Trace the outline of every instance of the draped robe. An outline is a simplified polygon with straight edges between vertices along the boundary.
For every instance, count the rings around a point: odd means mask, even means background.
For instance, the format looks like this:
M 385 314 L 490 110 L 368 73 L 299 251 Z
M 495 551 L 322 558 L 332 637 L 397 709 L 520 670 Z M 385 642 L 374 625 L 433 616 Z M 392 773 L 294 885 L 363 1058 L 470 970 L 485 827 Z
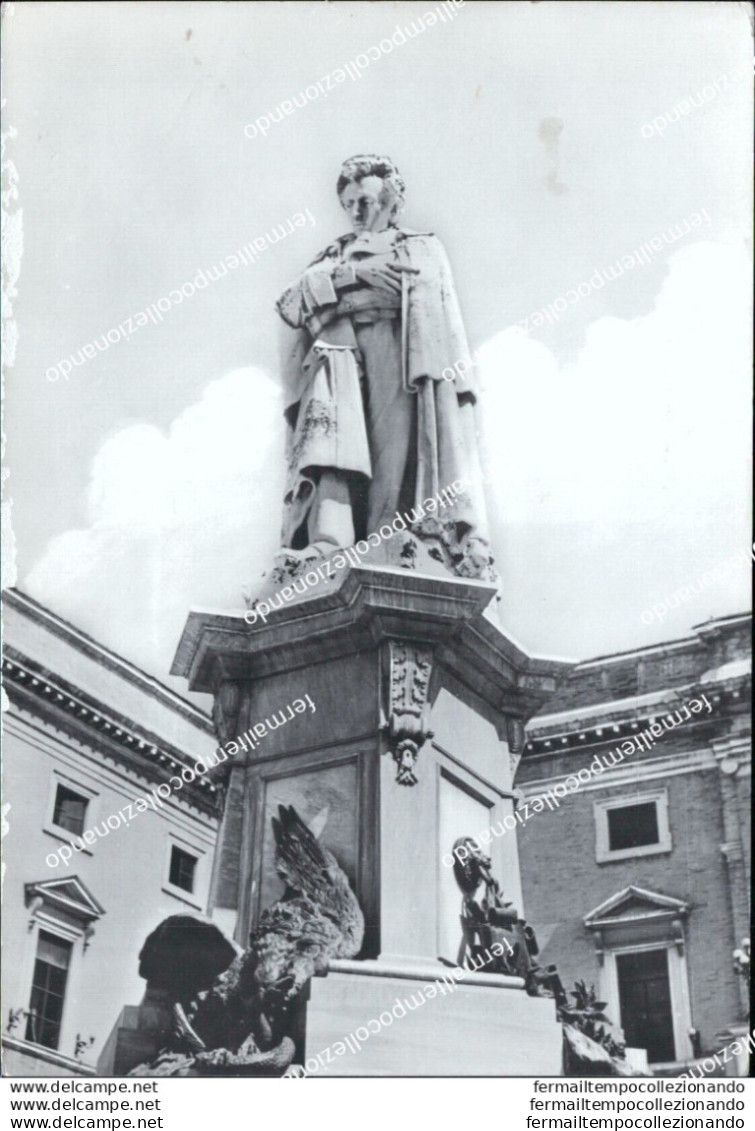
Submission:
M 282 536 L 283 547 L 304 548 L 319 536 L 338 545 L 369 534 L 370 517 L 384 519 L 402 507 L 411 531 L 422 540 L 440 539 L 452 561 L 460 561 L 471 538 L 488 543 L 481 487 L 474 412 L 476 389 L 474 370 L 447 257 L 440 241 L 432 234 L 392 228 L 383 233 L 342 237 L 323 251 L 278 300 L 277 309 L 286 326 L 282 362 L 288 441 L 288 470 Z M 365 286 L 355 277 L 354 264 L 371 256 L 401 265 L 401 296 Z M 329 502 L 349 509 L 353 539 L 341 528 L 326 529 Z M 453 484 L 464 484 L 442 509 L 426 503 Z

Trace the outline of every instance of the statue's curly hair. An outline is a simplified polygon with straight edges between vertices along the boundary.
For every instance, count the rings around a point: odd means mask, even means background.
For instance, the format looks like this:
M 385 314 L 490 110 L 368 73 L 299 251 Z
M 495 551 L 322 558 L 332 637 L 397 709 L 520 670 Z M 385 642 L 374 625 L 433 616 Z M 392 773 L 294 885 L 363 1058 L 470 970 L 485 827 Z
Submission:
M 352 183 L 360 183 L 365 177 L 376 176 L 385 182 L 381 197 L 383 201 L 390 196 L 394 197 L 391 212 L 391 220 L 395 219 L 403 205 L 406 185 L 397 167 L 388 157 L 371 154 L 354 155 L 343 162 L 336 188 L 339 198 L 347 186 Z

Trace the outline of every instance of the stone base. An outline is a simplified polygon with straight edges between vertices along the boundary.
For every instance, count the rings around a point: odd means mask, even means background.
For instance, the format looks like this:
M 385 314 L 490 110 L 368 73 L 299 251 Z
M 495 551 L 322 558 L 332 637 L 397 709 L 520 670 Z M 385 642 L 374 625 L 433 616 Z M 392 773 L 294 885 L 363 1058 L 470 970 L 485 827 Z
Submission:
M 122 1011 L 97 1061 L 97 1074 L 101 1076 L 125 1076 L 139 1064 L 150 1061 L 157 1055 L 164 1043 L 165 1030 L 155 1027 L 145 1027 L 140 1006 L 126 1006 Z
M 361 962 L 335 961 L 326 977 L 312 979 L 306 1024 L 306 1069 L 309 1075 L 356 1076 L 561 1076 L 562 1072 L 562 1027 L 556 1020 L 554 1000 L 530 997 L 524 992 L 522 978 L 468 973 L 461 982 L 453 983 L 448 969 L 440 965 L 392 964 L 382 960 Z M 428 986 L 436 986 L 435 996 L 427 998 Z
M 732 1023 L 727 1028 L 716 1033 L 715 1038 L 715 1047 L 718 1053 L 725 1049 L 730 1050 L 725 1060 L 722 1056 L 723 1066 L 723 1074 L 728 1077 L 747 1077 L 750 1072 L 750 1029 L 747 1023 Z M 731 1046 L 737 1044 L 740 1050 L 737 1054 L 733 1052 Z
M 410 954 L 424 961 L 457 956 L 461 936 L 459 892 L 447 857 L 455 841 L 513 817 L 516 797 L 511 780 L 524 743 L 524 727 L 571 669 L 565 663 L 527 656 L 486 614 L 495 589 L 479 581 L 399 569 L 362 567 L 339 570 L 329 584 L 249 625 L 240 612 L 191 611 L 171 673 L 188 678 L 191 691 L 214 694 L 214 720 L 223 748 L 216 774 L 224 779 L 225 797 L 207 913 L 233 932 L 236 943 L 245 948 L 264 911 L 284 893 L 276 868 L 272 820 L 281 805 L 293 806 L 307 825 L 317 821 L 321 843 L 334 854 L 357 894 L 367 925 L 361 958 Z M 493 872 L 509 900 L 524 917 L 515 832 L 489 839 Z
M 31 1077 L 94 1076 L 96 1072 L 95 1067 L 80 1060 L 65 1056 L 55 1051 L 5 1033 L 2 1042 L 2 1076 L 11 1077 Z

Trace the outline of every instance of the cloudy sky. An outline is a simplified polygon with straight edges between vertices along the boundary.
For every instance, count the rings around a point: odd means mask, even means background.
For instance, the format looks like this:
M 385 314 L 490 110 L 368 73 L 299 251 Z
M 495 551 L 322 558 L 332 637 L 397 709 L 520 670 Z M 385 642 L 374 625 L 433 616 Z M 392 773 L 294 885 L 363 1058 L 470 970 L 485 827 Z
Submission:
M 167 672 L 189 606 L 241 607 L 241 590 L 269 567 L 279 528 L 283 434 L 276 368 L 276 296 L 317 251 L 345 228 L 333 188 L 341 160 L 355 152 L 388 153 L 408 183 L 405 225 L 438 233 L 448 249 L 472 346 L 478 351 L 485 387 L 480 412 L 506 627 L 526 648 L 581 659 L 685 635 L 694 623 L 749 608 L 749 553 L 751 8 L 740 3 L 468 3 L 409 38 L 401 30 L 435 4 L 303 1 L 295 3 L 27 3 L 4 6 L 5 181 L 12 322 L 7 323 L 6 452 L 18 586 L 180 691 Z M 305 209 L 312 220 L 261 255 L 172 309 L 56 380 L 54 367 L 266 231 Z M 742 563 L 653 624 L 641 613 L 736 553 Z M 599 287 L 588 280 L 644 245 L 660 249 Z M 361 56 L 362 75 L 313 96 L 313 84 Z M 310 88 L 309 101 L 263 133 L 259 121 Z M 552 324 L 535 315 L 581 285 L 583 289 Z M 389 38 L 399 41 L 388 54 L 369 50 Z

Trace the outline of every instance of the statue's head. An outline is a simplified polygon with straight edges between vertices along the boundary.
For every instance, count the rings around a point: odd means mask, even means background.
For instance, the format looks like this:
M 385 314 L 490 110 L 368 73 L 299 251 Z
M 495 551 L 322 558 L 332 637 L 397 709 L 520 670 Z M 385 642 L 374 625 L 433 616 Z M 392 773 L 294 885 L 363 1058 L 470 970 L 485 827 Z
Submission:
M 343 163 L 337 186 L 337 191 L 341 204 L 348 216 L 355 232 L 378 231 L 395 224 L 404 200 L 405 184 L 397 168 L 389 158 L 369 154 L 351 157 Z

